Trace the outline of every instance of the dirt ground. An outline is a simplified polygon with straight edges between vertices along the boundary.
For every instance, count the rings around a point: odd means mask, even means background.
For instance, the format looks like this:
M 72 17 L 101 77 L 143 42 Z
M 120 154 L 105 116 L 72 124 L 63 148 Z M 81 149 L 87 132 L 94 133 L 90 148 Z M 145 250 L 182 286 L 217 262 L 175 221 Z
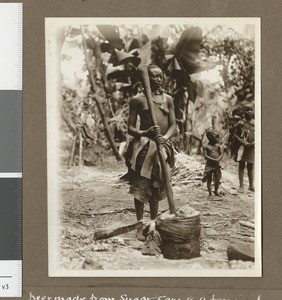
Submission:
M 174 201 L 177 209 L 187 204 L 201 213 L 201 257 L 187 260 L 167 260 L 162 255 L 152 256 L 142 255 L 141 249 L 143 242 L 137 240 L 135 231 L 101 241 L 93 241 L 94 232 L 103 228 L 113 228 L 132 223 L 136 221 L 132 196 L 128 192 L 128 185 L 118 179 L 127 172 L 124 164 L 115 162 L 113 158 L 108 158 L 98 166 L 66 169 L 61 170 L 60 181 L 62 193 L 61 201 L 60 240 L 61 268 L 66 269 L 134 270 L 159 269 L 189 269 L 193 270 L 210 269 L 250 269 L 254 267 L 254 263 L 250 262 L 234 261 L 228 262 L 226 249 L 231 241 L 243 241 L 254 242 L 254 230 L 240 225 L 238 221 L 246 221 L 254 223 L 255 214 L 254 209 L 254 193 L 247 191 L 243 194 L 237 194 L 237 165 L 229 159 L 225 160 L 221 188 L 222 198 L 216 197 L 208 199 L 206 186 L 200 180 L 205 161 L 200 157 L 189 157 L 182 154 L 178 163 L 173 180 Z M 164 199 L 160 204 L 160 211 L 168 210 L 168 202 Z M 145 219 L 149 219 L 148 207 L 146 207 Z M 183 161 L 187 168 L 183 167 Z M 246 177 L 246 188 L 248 183 Z

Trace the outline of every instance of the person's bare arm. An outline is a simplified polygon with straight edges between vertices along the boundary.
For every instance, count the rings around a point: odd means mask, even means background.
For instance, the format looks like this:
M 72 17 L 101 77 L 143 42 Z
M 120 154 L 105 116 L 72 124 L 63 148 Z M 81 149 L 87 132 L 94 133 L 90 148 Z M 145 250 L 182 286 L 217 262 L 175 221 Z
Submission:
M 247 142 L 245 146 L 247 147 L 251 147 L 255 145 L 255 140 L 252 141 L 254 142 Z M 249 132 L 252 133 L 254 136 L 254 132 Z
M 204 146 L 203 149 L 203 154 L 205 158 L 209 160 L 214 160 L 212 158 L 208 156 L 208 146 Z
M 203 154 L 206 159 L 207 154 L 207 150 L 205 145 L 203 148 Z
M 217 158 L 213 158 L 208 155 L 208 146 L 205 146 L 203 149 L 203 153 L 205 158 L 208 160 L 215 161 L 213 162 L 217 162 L 220 160 Z
M 239 127 L 238 129 L 239 124 L 238 124 L 235 129 L 234 134 L 234 138 L 238 141 L 245 146 L 247 144 L 246 141 L 239 136 L 238 133 Z
M 169 111 L 168 120 L 169 127 L 167 131 L 164 136 L 165 139 L 170 139 L 173 135 L 175 133 L 176 127 L 176 122 L 174 110 L 174 104 L 172 98 L 169 96 L 167 96 L 168 106 Z
M 219 156 L 217 160 L 218 161 L 220 161 L 223 157 L 224 154 L 223 153 L 222 148 L 220 144 L 218 144 L 218 148 Z
M 138 98 L 132 98 L 129 104 L 129 110 L 128 127 L 128 133 L 133 136 L 135 137 L 139 137 L 140 135 L 137 128 L 136 129 L 137 118 L 138 112 L 139 102 Z
M 174 110 L 174 106 L 172 98 L 169 96 L 167 96 L 167 101 L 169 113 L 168 116 L 168 126 L 169 126 L 167 131 L 163 136 L 161 133 L 160 127 L 158 126 L 156 137 L 156 141 L 161 144 L 165 143 L 166 141 L 167 140 L 171 138 L 175 132 L 176 128 L 176 122 Z
M 250 143 L 239 137 L 237 133 L 238 129 L 239 128 L 236 128 L 234 134 L 234 138 L 240 142 L 244 147 L 249 147 L 254 145 L 256 143 L 254 142 Z
M 157 135 L 159 128 L 159 126 L 153 126 L 146 130 L 138 130 L 136 127 L 138 112 L 140 109 L 140 99 L 138 98 L 132 98 L 131 102 L 130 100 L 129 110 L 128 129 L 128 133 L 133 136 L 136 137 L 146 136 L 147 137 L 153 138 Z

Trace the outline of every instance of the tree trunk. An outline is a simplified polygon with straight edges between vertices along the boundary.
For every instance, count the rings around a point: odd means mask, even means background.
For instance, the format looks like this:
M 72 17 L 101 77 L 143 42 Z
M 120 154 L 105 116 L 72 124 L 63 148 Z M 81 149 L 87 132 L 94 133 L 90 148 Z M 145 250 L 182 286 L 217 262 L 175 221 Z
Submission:
M 58 75 L 57 82 L 57 86 L 58 94 L 62 93 L 61 92 L 61 83 L 62 79 L 61 70 L 61 51 L 65 38 L 65 28 L 63 27 L 61 27 L 57 29 L 57 41 L 56 46 L 57 44 L 56 51 L 56 56 L 55 54 L 56 59 L 57 77 Z
M 183 98 L 184 107 L 183 111 L 184 116 L 183 131 L 183 146 L 184 152 L 190 154 L 188 150 L 189 142 L 190 137 L 187 135 L 188 127 L 188 111 L 189 101 L 188 97 L 185 96 L 185 91 L 182 96 Z
M 86 62 L 87 67 L 89 74 L 90 82 L 92 90 L 94 94 L 94 99 L 97 105 L 101 117 L 105 132 L 111 147 L 117 160 L 119 161 L 122 159 L 119 153 L 112 136 L 111 135 L 107 121 L 104 110 L 99 98 L 99 97 L 94 93 L 97 92 L 97 88 L 93 71 L 91 67 L 91 63 L 87 52 L 87 48 L 86 44 L 84 27 L 82 26 L 81 25 L 82 37 L 82 44 Z
M 79 132 L 79 167 L 82 167 L 83 165 L 83 139 L 82 134 L 83 133 Z
M 185 103 L 185 126 L 184 124 L 185 129 L 185 133 L 189 131 L 193 132 L 193 130 L 192 125 L 190 129 L 191 122 L 191 119 L 189 115 L 189 109 L 190 99 L 194 104 L 195 100 L 195 97 L 193 89 L 193 84 L 191 81 L 190 76 L 188 76 L 188 80 L 187 85 L 188 96 Z M 191 137 L 185 134 L 185 137 L 184 142 L 185 140 L 184 147 L 184 151 L 190 154 L 190 145 Z
M 77 138 L 76 134 L 73 138 L 73 140 L 71 152 L 69 163 L 68 168 L 71 168 L 73 165 L 74 156 L 75 148 Z

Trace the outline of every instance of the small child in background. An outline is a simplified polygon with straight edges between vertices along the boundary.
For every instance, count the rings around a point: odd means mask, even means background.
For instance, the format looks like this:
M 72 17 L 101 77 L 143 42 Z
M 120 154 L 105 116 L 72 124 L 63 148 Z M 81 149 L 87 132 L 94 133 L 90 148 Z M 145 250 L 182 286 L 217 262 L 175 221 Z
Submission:
M 218 194 L 218 190 L 220 182 L 221 176 L 221 168 L 219 163 L 223 156 L 221 144 L 220 146 L 219 141 L 219 135 L 215 130 L 211 129 L 209 129 L 206 133 L 207 138 L 209 142 L 208 143 L 203 149 L 203 154 L 207 161 L 205 167 L 202 181 L 207 182 L 207 186 L 210 198 L 212 195 L 212 190 L 211 186 L 212 182 L 212 178 L 214 180 L 215 188 L 214 193 L 216 196 L 220 196 L 220 194 Z

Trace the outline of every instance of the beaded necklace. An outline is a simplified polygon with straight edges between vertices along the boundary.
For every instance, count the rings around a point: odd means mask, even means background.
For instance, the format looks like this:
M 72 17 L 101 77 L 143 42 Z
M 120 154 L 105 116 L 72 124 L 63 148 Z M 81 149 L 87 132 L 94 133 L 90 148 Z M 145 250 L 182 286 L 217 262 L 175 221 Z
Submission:
M 152 92 L 152 96 L 153 100 L 152 98 L 153 102 L 157 105 L 160 106 L 160 109 L 164 109 L 164 106 L 162 105 L 164 105 L 166 101 L 165 97 L 163 93 L 160 95 L 162 99 L 163 100 L 159 101 L 156 99 L 154 94 Z

